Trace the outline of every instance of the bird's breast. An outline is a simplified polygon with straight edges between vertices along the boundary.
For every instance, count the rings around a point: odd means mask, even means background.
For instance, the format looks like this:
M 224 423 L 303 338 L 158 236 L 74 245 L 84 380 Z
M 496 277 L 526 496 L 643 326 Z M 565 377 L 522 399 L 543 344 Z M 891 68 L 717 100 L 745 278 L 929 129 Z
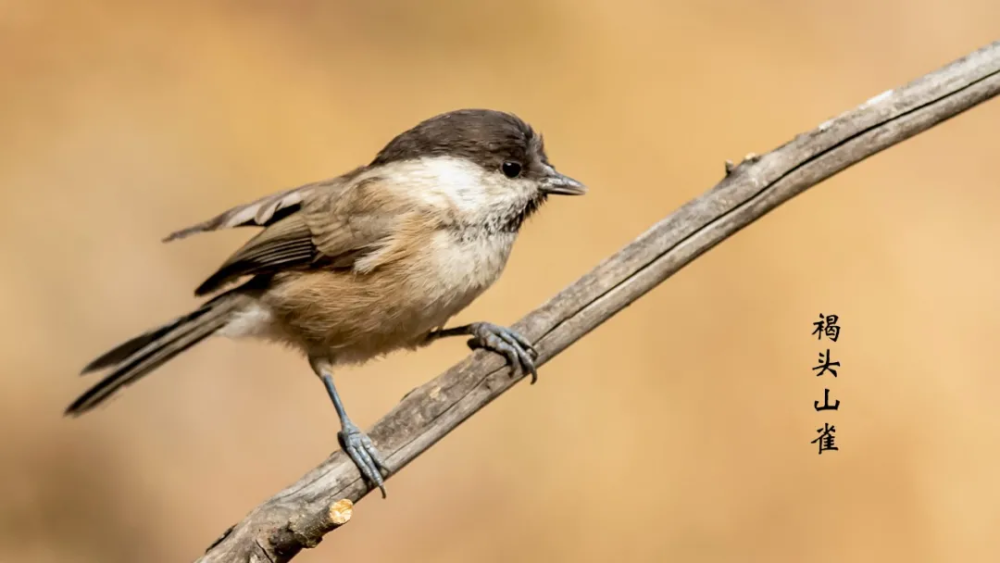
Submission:
M 452 315 L 467 305 L 497 280 L 504 269 L 514 241 L 515 233 L 449 229 L 437 232 L 431 237 L 415 280 L 427 297 L 429 306 L 439 307 Z

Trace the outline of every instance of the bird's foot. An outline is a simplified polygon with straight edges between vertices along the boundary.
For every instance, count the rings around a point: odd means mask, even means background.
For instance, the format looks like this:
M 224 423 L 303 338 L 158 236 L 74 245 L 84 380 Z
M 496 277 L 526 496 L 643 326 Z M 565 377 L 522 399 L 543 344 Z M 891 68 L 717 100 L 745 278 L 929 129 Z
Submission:
M 488 350 L 504 355 L 507 359 L 513 370 L 519 370 L 523 373 L 531 373 L 531 385 L 537 381 L 537 370 L 533 360 L 538 356 L 537 350 L 522 336 L 512 329 L 485 322 L 469 324 L 468 331 L 473 337 L 467 343 L 470 348 L 475 349 L 480 348 Z
M 369 482 L 377 486 L 382 493 L 382 497 L 387 498 L 384 486 L 384 480 L 380 470 L 389 471 L 380 454 L 373 444 L 370 438 L 352 423 L 348 421 L 338 433 L 338 439 L 344 452 L 348 455 L 358 468 L 363 477 Z

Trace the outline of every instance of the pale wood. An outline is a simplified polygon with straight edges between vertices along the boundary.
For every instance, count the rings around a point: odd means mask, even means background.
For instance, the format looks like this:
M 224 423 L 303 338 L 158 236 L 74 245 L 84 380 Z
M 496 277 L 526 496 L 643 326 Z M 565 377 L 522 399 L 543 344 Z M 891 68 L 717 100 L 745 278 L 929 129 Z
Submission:
M 900 88 L 886 92 L 761 156 L 751 155 L 738 165 L 725 164 L 726 176 L 719 184 L 670 215 L 514 325 L 538 348 L 540 366 L 715 245 L 799 193 L 854 164 L 997 95 L 1000 90 L 1000 40 Z M 356 502 L 369 492 L 352 462 L 339 450 L 295 483 L 257 507 L 222 536 L 199 561 L 203 562 L 288 561 L 304 547 L 314 547 L 326 533 L 340 525 L 332 516 L 331 506 L 344 500 Z M 460 424 L 522 378 L 511 376 L 501 357 L 480 350 L 446 372 L 411 392 L 370 430 L 370 435 L 392 468 L 397 472 Z

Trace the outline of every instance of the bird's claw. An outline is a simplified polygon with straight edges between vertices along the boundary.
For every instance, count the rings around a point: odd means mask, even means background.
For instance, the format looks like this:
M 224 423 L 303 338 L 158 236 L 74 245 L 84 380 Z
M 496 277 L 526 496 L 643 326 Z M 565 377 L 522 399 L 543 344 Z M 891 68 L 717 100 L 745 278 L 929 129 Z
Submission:
M 523 373 L 531 373 L 531 384 L 535 383 L 538 377 L 534 359 L 538 357 L 538 352 L 526 339 L 517 332 L 509 328 L 483 322 L 471 324 L 470 329 L 473 338 L 468 341 L 468 346 L 473 349 L 481 348 L 505 355 L 513 370 L 519 370 Z
M 384 479 L 381 473 L 382 469 L 388 473 L 389 469 L 378 451 L 374 446 L 370 438 L 354 425 L 346 425 L 338 434 L 338 439 L 344 452 L 348 455 L 358 468 L 362 475 L 368 482 L 376 485 L 381 492 L 383 498 L 387 498 L 384 486 Z

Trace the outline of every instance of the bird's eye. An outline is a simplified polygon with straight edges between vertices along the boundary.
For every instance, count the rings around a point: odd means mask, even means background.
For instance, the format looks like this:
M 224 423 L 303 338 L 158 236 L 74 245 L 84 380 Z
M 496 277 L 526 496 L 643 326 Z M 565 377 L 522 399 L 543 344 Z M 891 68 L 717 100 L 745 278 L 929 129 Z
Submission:
M 502 164 L 502 170 L 505 176 L 512 179 L 517 177 L 522 171 L 522 167 L 519 163 L 511 161 L 507 161 Z

